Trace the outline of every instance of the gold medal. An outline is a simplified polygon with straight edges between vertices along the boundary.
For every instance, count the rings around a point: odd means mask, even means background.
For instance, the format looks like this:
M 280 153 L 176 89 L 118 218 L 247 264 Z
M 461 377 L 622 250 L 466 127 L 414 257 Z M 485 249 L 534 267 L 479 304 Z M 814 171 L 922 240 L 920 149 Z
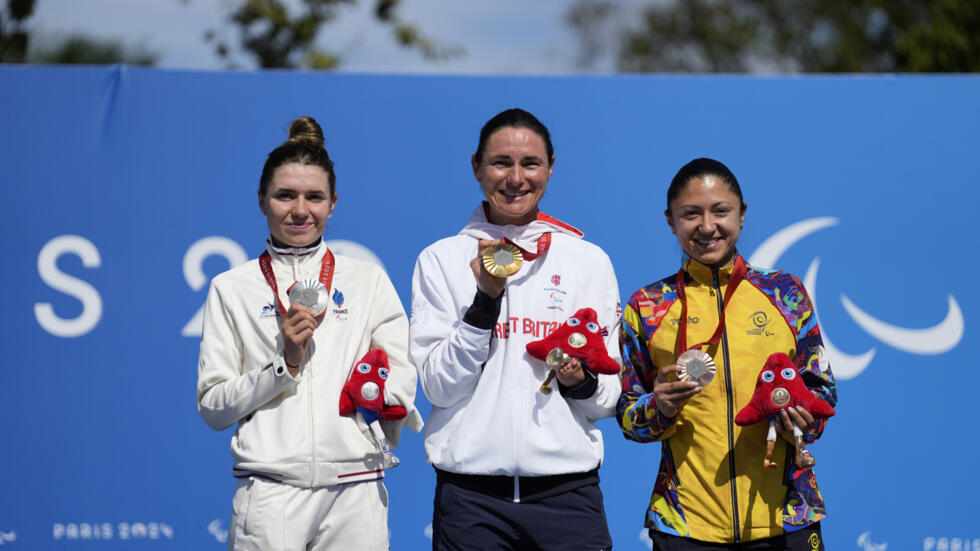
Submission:
M 523 262 L 523 256 L 520 250 L 514 245 L 507 243 L 496 243 L 483 251 L 482 256 L 483 265 L 489 273 L 497 277 L 507 277 L 518 272 Z
M 548 354 L 545 361 L 547 365 L 553 368 L 559 368 L 566 363 L 573 359 L 559 347 L 554 347 Z M 551 381 L 556 377 L 556 369 L 551 369 L 548 374 L 545 381 L 542 384 L 539 389 L 543 394 L 549 394 L 553 391 L 550 385 Z
M 677 364 L 680 368 L 680 372 L 679 379 L 685 381 L 693 381 L 704 387 L 712 381 L 716 370 L 715 364 L 710 355 L 699 349 L 692 349 L 686 351 L 679 356 L 677 360 Z
M 559 367 L 570 361 L 571 357 L 560 348 L 556 347 L 549 352 L 546 358 L 546 364 L 551 367 Z
M 573 348 L 581 348 L 587 344 L 587 338 L 581 333 L 576 332 L 571 334 L 568 338 L 568 344 Z

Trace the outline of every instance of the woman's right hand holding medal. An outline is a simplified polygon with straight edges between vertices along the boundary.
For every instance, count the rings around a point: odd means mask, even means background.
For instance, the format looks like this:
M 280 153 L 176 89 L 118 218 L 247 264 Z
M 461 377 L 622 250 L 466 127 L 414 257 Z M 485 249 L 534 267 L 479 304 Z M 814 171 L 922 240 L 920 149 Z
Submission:
M 470 266 L 477 280 L 478 289 L 492 298 L 495 299 L 501 296 L 504 290 L 506 282 L 506 277 L 498 277 L 488 272 L 483 262 L 483 253 L 490 247 L 501 242 L 496 240 L 479 239 L 478 252 L 477 256 L 470 261 Z
M 310 308 L 300 303 L 292 303 L 289 308 L 282 324 L 284 355 L 284 359 L 290 374 L 294 377 L 298 376 L 299 370 L 298 368 L 305 358 L 306 348 L 316 328 L 316 320 Z
M 677 378 L 681 371 L 680 365 L 669 365 L 659 370 L 653 386 L 654 401 L 659 412 L 666 417 L 671 418 L 675 417 L 684 403 L 701 391 L 701 387 L 697 382 L 690 380 L 684 381 Z

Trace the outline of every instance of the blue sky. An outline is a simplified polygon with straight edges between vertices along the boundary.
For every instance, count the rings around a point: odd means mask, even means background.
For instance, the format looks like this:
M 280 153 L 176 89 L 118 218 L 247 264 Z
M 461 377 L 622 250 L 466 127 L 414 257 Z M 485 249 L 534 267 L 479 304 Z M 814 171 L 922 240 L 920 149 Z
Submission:
M 432 62 L 400 47 L 392 40 L 390 30 L 375 21 L 371 13 L 374 0 L 360 0 L 359 6 L 342 8 L 342 18 L 322 31 L 319 44 L 329 50 L 340 52 L 344 61 L 342 70 L 364 72 L 551 74 L 576 72 L 575 63 L 578 47 L 574 33 L 564 22 L 564 14 L 571 1 L 497 0 L 489 2 L 457 0 L 404 0 L 398 11 L 403 20 L 417 24 L 428 35 L 442 44 L 462 48 L 466 53 L 444 62 Z M 37 0 L 34 16 L 29 23 L 32 30 L 42 36 L 58 37 L 73 32 L 122 41 L 129 46 L 140 46 L 159 55 L 158 66 L 167 68 L 220 69 L 225 67 L 202 37 L 207 29 L 218 29 L 233 44 L 236 37 L 224 20 L 233 2 L 228 0 Z M 249 68 L 254 66 L 246 57 L 238 57 L 241 67 Z

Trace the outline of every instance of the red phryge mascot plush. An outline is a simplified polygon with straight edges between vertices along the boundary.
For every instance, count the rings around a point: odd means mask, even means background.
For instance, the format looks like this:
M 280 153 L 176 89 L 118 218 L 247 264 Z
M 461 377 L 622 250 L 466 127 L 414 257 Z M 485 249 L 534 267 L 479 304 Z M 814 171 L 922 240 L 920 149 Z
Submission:
M 588 370 L 598 374 L 619 374 L 620 365 L 608 355 L 602 335 L 602 330 L 597 321 L 597 313 L 592 308 L 582 308 L 545 338 L 525 345 L 527 352 L 532 356 L 556 367 L 555 363 L 548 360 L 549 354 L 553 354 L 556 349 L 570 357 L 578 358 Z M 542 387 L 542 391 L 546 393 L 545 389 L 554 375 L 553 369 Z M 565 363 L 567 359 L 556 365 Z
M 739 411 L 735 418 L 735 423 L 741 426 L 748 426 L 769 418 L 770 424 L 767 446 L 767 452 L 764 462 L 765 468 L 774 469 L 778 466 L 770 460 L 776 437 L 775 423 L 779 412 L 790 407 L 800 406 L 805 409 L 816 419 L 825 419 L 835 415 L 835 410 L 823 400 L 815 396 L 805 385 L 802 379 L 797 373 L 796 368 L 789 356 L 783 353 L 774 353 L 768 358 L 759 375 L 754 393 L 749 403 Z M 815 462 L 811 455 L 804 448 L 801 430 L 793 424 L 797 450 L 796 461 L 800 468 L 811 468 Z
M 407 413 L 405 408 L 397 405 L 389 406 L 384 403 L 384 387 L 389 374 L 389 366 L 387 354 L 382 349 L 372 349 L 362 359 L 356 362 L 341 392 L 339 410 L 341 415 L 348 415 L 358 410 L 369 424 L 379 419 L 386 420 L 397 420 L 405 417 Z

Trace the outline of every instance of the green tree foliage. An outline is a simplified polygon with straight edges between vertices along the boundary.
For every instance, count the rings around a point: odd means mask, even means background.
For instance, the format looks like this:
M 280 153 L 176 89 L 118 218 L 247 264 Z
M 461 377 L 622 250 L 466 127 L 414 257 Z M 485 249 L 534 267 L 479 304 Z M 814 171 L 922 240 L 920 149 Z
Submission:
M 34 0 L 6 0 L 0 11 L 0 63 L 21 63 L 26 58 L 29 36 L 25 28 L 25 22 L 32 14 L 34 7 Z
M 73 35 L 54 44 L 32 47 L 28 55 L 27 61 L 32 63 L 51 64 L 92 64 L 97 65 L 123 63 L 131 65 L 153 66 L 157 59 L 155 54 L 139 50 L 128 50 L 120 42 L 99 40 L 82 35 Z
M 255 59 L 256 63 L 263 68 L 292 68 L 331 69 L 337 67 L 342 61 L 337 53 L 327 51 L 317 46 L 316 41 L 323 27 L 337 19 L 339 8 L 355 5 L 358 0 L 241 0 L 229 15 L 229 20 L 237 29 L 241 48 Z M 395 10 L 400 0 L 375 0 L 374 12 L 376 19 L 392 29 L 395 39 L 400 45 L 418 50 L 424 56 L 431 59 L 442 59 L 456 54 L 454 50 L 441 48 L 425 37 L 412 25 L 403 21 L 396 16 Z M 232 49 L 227 41 L 219 38 L 219 33 L 213 30 L 206 34 L 205 39 L 214 43 L 216 54 L 229 61 Z
M 668 0 L 644 5 L 639 14 L 621 18 L 621 25 L 614 22 L 618 5 L 608 0 L 577 0 L 566 18 L 580 37 L 585 62 L 595 58 L 603 45 L 613 40 L 617 69 L 624 72 L 678 71 L 682 72 L 980 72 L 980 1 L 967 0 Z M 604 27 L 607 33 L 605 42 L 593 38 Z
M 6 0 L 0 11 L 0 63 L 84 64 L 104 64 L 125 63 L 137 65 L 153 65 L 156 60 L 155 55 L 142 51 L 128 51 L 120 42 L 97 39 L 81 35 L 75 35 L 50 43 L 40 42 L 29 34 L 26 23 L 33 13 L 36 0 Z

